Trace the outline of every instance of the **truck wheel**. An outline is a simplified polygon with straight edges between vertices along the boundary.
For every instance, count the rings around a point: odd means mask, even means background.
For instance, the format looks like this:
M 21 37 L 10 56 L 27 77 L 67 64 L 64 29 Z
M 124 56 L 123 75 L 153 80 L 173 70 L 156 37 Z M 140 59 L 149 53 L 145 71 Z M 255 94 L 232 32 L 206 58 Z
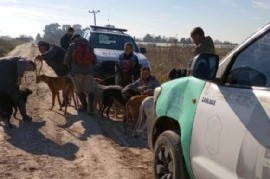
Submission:
M 181 144 L 180 137 L 178 134 L 173 131 L 165 131 L 159 136 L 155 145 L 154 154 L 154 172 L 155 178 L 162 179 L 160 178 L 173 179 L 180 179 L 187 178 L 187 175 L 184 162 L 184 158 L 182 154 Z

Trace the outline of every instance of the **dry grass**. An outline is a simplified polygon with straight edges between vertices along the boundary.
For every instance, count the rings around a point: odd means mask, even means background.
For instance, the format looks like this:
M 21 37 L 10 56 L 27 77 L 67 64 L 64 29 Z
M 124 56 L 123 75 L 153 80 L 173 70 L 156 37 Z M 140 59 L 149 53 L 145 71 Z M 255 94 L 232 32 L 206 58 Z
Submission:
M 194 47 L 192 46 L 176 46 L 166 47 L 149 45 L 145 48 L 147 48 L 147 52 L 146 56 L 147 56 L 151 64 L 152 69 L 152 73 L 161 81 L 159 82 L 164 82 L 168 80 L 167 75 L 168 77 L 168 72 L 173 68 L 185 68 L 187 64 L 188 61 L 192 58 L 193 58 L 193 53 Z M 216 51 L 220 58 L 220 59 L 226 55 L 226 54 L 232 50 L 232 48 L 217 48 Z
M 14 39 L 4 40 L 6 39 L 1 39 L 1 36 L 0 38 L 0 57 L 4 57 L 5 56 L 17 46 L 21 44 L 27 43 L 29 41 L 27 40 L 22 40 L 18 38 Z
M 0 57 L 3 57 L 4 56 L 9 52 L 17 46 L 15 44 L 10 42 L 11 41 L 5 41 L 7 40 L 0 39 Z

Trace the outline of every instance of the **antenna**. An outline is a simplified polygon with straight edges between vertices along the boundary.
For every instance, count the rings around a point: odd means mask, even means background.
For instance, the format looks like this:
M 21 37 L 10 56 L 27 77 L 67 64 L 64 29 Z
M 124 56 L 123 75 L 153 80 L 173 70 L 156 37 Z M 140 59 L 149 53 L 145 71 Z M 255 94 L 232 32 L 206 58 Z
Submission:
M 94 15 L 94 24 L 96 27 L 96 14 L 100 12 L 100 10 L 95 11 L 93 10 L 88 12 L 91 13 Z
M 109 8 L 108 17 L 108 24 L 110 24 L 110 10 Z

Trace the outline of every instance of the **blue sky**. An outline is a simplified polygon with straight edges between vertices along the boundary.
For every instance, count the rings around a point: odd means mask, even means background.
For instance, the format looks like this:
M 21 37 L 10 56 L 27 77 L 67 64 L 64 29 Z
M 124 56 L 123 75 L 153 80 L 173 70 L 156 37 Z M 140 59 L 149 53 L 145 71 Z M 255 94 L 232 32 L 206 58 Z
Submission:
M 127 28 L 130 35 L 138 37 L 142 37 L 147 33 L 155 35 L 162 35 L 175 37 L 179 38 L 184 37 L 188 37 L 193 27 L 200 26 L 205 30 L 206 35 L 210 35 L 213 39 L 226 40 L 239 43 L 249 36 L 259 28 L 270 22 L 270 0 L 175 0 L 127 0 L 123 1 L 119 0 L 82 0 L 78 1 L 70 0 L 45 0 L 41 1 L 33 0 L 0 0 L 0 10 L 1 14 L 0 27 L 0 35 L 4 35 L 17 36 L 21 34 L 31 35 L 35 37 L 37 33 L 43 33 L 44 26 L 50 23 L 58 22 L 60 24 L 80 24 L 86 27 L 93 23 L 93 15 L 88 13 L 88 10 L 100 10 L 101 12 L 97 14 L 97 25 L 104 25 L 109 23 L 122 28 Z

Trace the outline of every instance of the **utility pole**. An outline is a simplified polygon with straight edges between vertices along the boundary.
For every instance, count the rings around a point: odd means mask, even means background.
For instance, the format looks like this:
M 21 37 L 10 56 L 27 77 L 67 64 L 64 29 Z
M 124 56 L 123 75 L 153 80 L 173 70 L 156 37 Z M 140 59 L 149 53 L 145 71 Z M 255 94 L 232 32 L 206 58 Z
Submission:
M 96 14 L 100 12 L 100 10 L 95 11 L 93 10 L 88 12 L 91 13 L 94 15 L 94 24 L 96 27 Z

